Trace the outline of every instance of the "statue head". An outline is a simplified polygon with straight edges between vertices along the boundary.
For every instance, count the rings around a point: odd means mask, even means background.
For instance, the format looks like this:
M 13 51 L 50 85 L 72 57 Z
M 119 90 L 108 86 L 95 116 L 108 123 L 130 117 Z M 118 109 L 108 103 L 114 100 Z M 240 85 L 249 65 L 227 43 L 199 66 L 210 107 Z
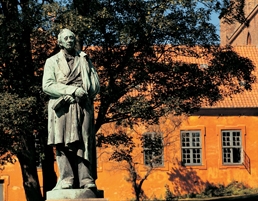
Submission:
M 66 29 L 62 29 L 58 35 L 58 46 L 59 44 L 60 48 L 62 48 L 67 49 L 65 50 L 70 51 L 74 49 L 76 42 L 76 37 L 74 33 L 68 29 L 64 28 Z

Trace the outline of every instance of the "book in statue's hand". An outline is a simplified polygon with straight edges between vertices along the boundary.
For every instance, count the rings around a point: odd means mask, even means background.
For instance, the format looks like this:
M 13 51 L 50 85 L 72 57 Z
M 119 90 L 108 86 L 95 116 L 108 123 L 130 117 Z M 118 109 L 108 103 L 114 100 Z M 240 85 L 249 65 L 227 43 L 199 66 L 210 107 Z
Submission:
M 62 96 L 58 98 L 52 106 L 52 109 L 56 111 L 58 110 L 65 105 L 66 102 Z

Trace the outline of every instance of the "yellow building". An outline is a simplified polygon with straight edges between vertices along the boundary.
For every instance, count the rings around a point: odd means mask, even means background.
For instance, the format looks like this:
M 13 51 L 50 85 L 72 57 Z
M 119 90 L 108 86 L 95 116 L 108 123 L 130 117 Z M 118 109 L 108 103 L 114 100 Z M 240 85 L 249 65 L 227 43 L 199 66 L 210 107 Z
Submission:
M 235 95 L 222 101 L 211 107 L 204 107 L 197 113 L 187 118 L 182 116 L 180 127 L 173 127 L 173 117 L 169 118 L 163 118 L 158 128 L 151 127 L 147 128 L 143 125 L 136 126 L 134 131 L 127 130 L 134 136 L 141 134 L 155 134 L 157 130 L 166 131 L 163 133 L 168 133 L 173 131 L 173 143 L 168 143 L 164 148 L 162 158 L 157 166 L 144 183 L 142 187 L 146 196 L 150 198 L 158 197 L 164 197 L 165 189 L 165 185 L 168 185 L 175 194 L 193 193 L 202 191 L 207 185 L 220 183 L 225 185 L 233 181 L 242 182 L 252 187 L 258 187 L 258 135 L 257 131 L 258 119 L 258 84 L 255 83 L 250 91 Z M 97 185 L 99 189 L 104 190 L 105 197 L 111 201 L 123 201 L 134 197 L 131 185 L 128 181 L 128 171 L 126 171 L 122 163 L 118 163 L 109 161 L 105 149 L 98 148 L 98 176 Z M 251 1 L 247 1 L 249 26 L 238 24 L 231 27 L 221 25 L 221 40 L 223 45 L 228 44 L 235 45 L 234 49 L 242 56 L 247 57 L 253 61 L 256 67 L 258 64 L 258 40 L 256 32 L 256 24 L 258 20 L 257 13 L 258 6 L 253 5 Z M 22 176 L 18 161 L 14 164 L 8 164 L 4 169 L 0 171 L 0 201 L 25 201 L 25 195 L 22 183 Z M 138 167 L 139 176 L 144 176 L 148 167 L 146 159 L 147 151 L 140 147 L 136 147 Z M 102 126 L 101 132 L 105 132 L 111 128 L 114 128 L 112 124 Z M 39 179 L 42 187 L 42 170 L 38 168 Z M 258 76 L 258 70 L 256 69 L 255 75 Z

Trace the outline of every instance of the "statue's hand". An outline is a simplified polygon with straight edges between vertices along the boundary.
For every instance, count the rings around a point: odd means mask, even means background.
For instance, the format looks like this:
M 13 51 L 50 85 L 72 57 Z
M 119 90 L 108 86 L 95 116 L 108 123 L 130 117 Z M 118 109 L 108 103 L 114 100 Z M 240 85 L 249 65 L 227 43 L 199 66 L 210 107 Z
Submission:
M 87 96 L 87 92 L 82 88 L 79 88 L 75 90 L 75 96 L 79 98 L 86 97 Z
M 64 98 L 65 101 L 71 104 L 76 102 L 74 97 L 70 95 L 65 95 Z

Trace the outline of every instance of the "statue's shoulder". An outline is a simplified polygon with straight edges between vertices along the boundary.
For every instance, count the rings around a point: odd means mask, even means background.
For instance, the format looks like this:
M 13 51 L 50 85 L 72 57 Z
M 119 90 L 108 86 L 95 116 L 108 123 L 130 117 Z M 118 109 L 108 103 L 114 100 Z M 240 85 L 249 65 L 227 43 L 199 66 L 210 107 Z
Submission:
M 88 63 L 89 61 L 90 63 L 90 58 L 85 52 L 81 51 L 80 51 L 77 53 L 81 56 L 79 57 L 84 57 Z
M 86 53 L 82 51 L 78 51 L 77 54 L 81 57 L 87 57 L 87 54 Z
M 58 60 L 62 55 L 63 55 L 61 51 L 52 56 L 48 58 L 49 60 L 54 61 Z

